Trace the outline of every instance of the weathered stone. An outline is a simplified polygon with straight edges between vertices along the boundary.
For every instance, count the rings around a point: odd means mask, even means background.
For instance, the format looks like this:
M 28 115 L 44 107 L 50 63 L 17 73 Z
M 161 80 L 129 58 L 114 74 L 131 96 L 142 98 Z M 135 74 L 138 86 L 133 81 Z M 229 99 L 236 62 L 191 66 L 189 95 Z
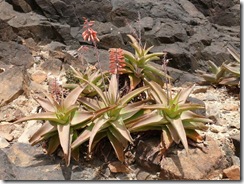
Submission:
M 70 26 L 66 24 L 61 24 L 57 22 L 49 22 L 47 18 L 41 15 L 37 14 L 33 12 L 25 13 L 21 13 L 14 11 L 12 6 L 3 0 L 1 3 L 0 1 L 0 16 L 2 20 L 7 21 L 8 24 L 13 28 L 15 33 L 23 38 L 27 39 L 28 38 L 32 38 L 37 42 L 41 42 L 48 43 L 52 41 L 50 40 L 53 40 L 61 42 L 78 47 L 79 43 L 75 40 L 73 38 L 70 33 Z
M 224 177 L 226 177 L 230 179 L 231 180 L 240 180 L 240 167 L 235 165 L 232 166 L 228 168 L 223 170 Z
M 187 37 L 187 34 L 183 26 L 179 23 L 170 22 L 164 21 L 166 22 L 162 22 L 160 26 L 158 31 L 157 31 L 155 35 L 159 41 L 161 43 L 166 44 L 178 42 L 182 42 L 186 41 Z
M 25 13 L 33 11 L 32 10 L 32 8 L 30 4 L 28 4 L 32 1 L 28 0 L 10 0 L 10 1 L 13 6 L 13 7 L 16 11 L 25 12 Z
M 223 62 L 228 61 L 230 61 L 230 56 L 227 50 L 226 49 L 225 43 L 216 43 L 216 42 L 206 47 L 201 51 L 201 58 L 198 58 L 205 61 L 209 60 L 214 61 L 217 66 L 220 66 Z
M 5 124 L 1 123 L 0 126 L 0 130 L 1 132 L 10 133 L 15 129 L 15 125 L 11 123 L 3 123 Z
M 2 138 L 0 134 L 0 149 L 8 147 L 10 145 L 8 141 L 3 137 Z
M 172 81 L 171 81 L 174 85 L 175 86 L 182 86 L 187 84 L 188 83 L 192 83 L 190 84 L 197 83 L 201 80 L 200 77 L 194 74 L 192 74 L 188 72 L 177 69 L 171 67 L 167 67 L 168 74 L 172 77 Z M 155 63 L 151 63 L 153 66 L 161 70 L 162 70 L 162 66 L 158 64 Z
M 41 127 L 41 123 L 39 123 L 35 120 L 31 120 L 33 121 L 28 121 L 27 125 L 25 126 L 24 131 L 20 137 L 18 138 L 18 142 L 23 143 L 24 143 L 28 144 L 29 142 L 30 137 Z
M 152 30 L 153 28 L 154 23 L 154 19 L 151 17 L 143 17 L 140 21 L 141 27 L 142 27 L 146 30 Z
M 196 7 L 198 9 L 212 22 L 217 24 L 222 25 L 229 26 L 240 25 L 240 13 L 239 15 L 240 7 L 240 1 L 227 0 L 223 2 L 220 3 L 218 0 L 190 0 Z
M 40 84 L 46 80 L 47 76 L 47 75 L 44 71 L 38 70 L 36 71 L 31 75 L 31 79 L 35 82 Z
M 153 139 L 152 139 L 145 141 L 140 140 L 137 146 L 136 154 L 135 159 L 136 157 L 136 162 L 144 169 L 147 171 L 154 173 L 160 171 L 160 164 L 161 156 L 158 154 L 159 152 L 160 139 L 155 138 Z
M 0 42 L 0 55 L 1 61 L 0 59 L 0 64 L 12 65 L 19 66 L 23 66 L 27 68 L 29 68 L 33 65 L 34 61 L 29 49 L 26 47 L 15 42 Z M 3 74 L 2 72 L 1 74 Z
M 16 179 L 14 174 L 12 166 L 5 152 L 0 149 L 0 180 L 14 180 Z
M 39 163 L 37 162 L 41 162 L 41 160 L 37 160 L 35 159 L 35 155 L 39 154 L 43 154 L 42 150 L 41 149 L 37 147 L 33 147 L 28 144 L 18 143 L 14 143 L 8 151 L 8 157 L 11 163 L 15 165 L 15 166 L 22 167 L 27 167 Z
M 44 92 L 43 91 L 47 90 L 47 86 L 43 86 L 42 84 L 39 84 L 33 81 L 31 81 L 29 86 L 29 90 L 34 93 L 36 94 L 40 94 Z
M 80 57 L 79 65 L 84 65 L 88 63 L 93 65 L 97 63 L 97 55 L 96 50 L 91 47 L 89 47 L 89 50 L 84 52 L 80 54 L 79 59 Z M 101 67 L 102 70 L 109 70 L 109 52 L 107 50 L 103 50 L 101 49 L 98 51 L 100 63 L 97 64 L 98 67 L 102 66 Z M 77 63 L 76 66 L 78 67 Z
M 0 20 L 0 41 L 9 41 L 13 40 L 17 38 L 17 36 L 14 32 L 11 26 L 10 27 L 5 20 L 4 22 L 1 18 Z
M 70 169 L 63 167 L 65 168 L 60 167 L 61 160 L 57 158 L 55 160 L 51 159 L 48 155 L 43 154 L 42 147 L 32 146 L 28 144 L 19 143 L 16 143 L 11 146 L 11 148 L 5 150 L 5 152 L 9 154 L 7 154 L 8 159 L 11 164 L 13 168 L 13 172 L 15 176 L 15 180 L 64 180 L 64 174 L 62 172 Z
M 230 137 L 233 142 L 235 149 L 235 154 L 236 156 L 240 157 L 240 146 L 241 148 L 240 144 L 240 140 L 241 136 L 240 138 L 240 132 L 239 134 L 233 135 Z
M 5 139 L 10 142 L 15 138 L 10 134 L 5 132 L 0 131 L 0 137 L 4 138 Z
M 160 44 L 160 46 L 157 46 L 153 47 L 151 51 L 154 52 L 167 52 L 167 58 L 171 60 L 170 61 L 168 64 L 168 66 L 178 69 L 179 69 L 191 72 L 191 64 L 192 66 L 191 61 L 190 54 L 185 44 L 180 42 L 175 42 L 177 43 L 165 44 Z
M 170 180 L 174 179 L 181 180 L 196 180 L 203 179 L 210 172 L 216 169 L 219 169 L 221 161 L 224 157 L 222 152 L 215 140 L 209 137 L 208 136 L 206 141 L 208 146 L 202 150 L 201 150 L 197 148 L 190 148 L 189 151 L 189 155 L 186 154 L 185 150 L 179 151 L 178 149 L 178 154 L 176 155 L 171 155 L 167 156 L 161 160 L 161 170 L 160 177 L 163 179 Z
M 94 1 L 92 1 L 88 3 L 84 1 L 75 0 L 71 2 L 68 0 L 49 1 L 39 0 L 35 0 L 35 1 L 41 9 L 45 16 L 54 20 L 58 21 L 62 23 L 66 23 L 74 27 L 76 26 L 80 26 L 80 22 L 82 21 L 82 17 L 88 17 L 92 19 L 93 20 L 98 20 L 102 22 L 106 20 L 108 20 L 111 7 L 110 3 L 104 0 L 100 0 L 99 3 Z
M 62 61 L 59 59 L 57 59 L 53 58 L 55 59 L 50 59 L 41 64 L 40 67 L 47 73 L 51 73 L 53 75 L 59 75 L 62 68 Z
M 240 166 L 241 165 L 240 160 L 241 159 L 237 156 L 232 156 L 232 161 L 234 166 L 235 165 Z
M 150 178 L 150 173 L 149 173 L 145 171 L 140 170 L 136 175 L 137 180 L 146 180 Z
M 0 73 L 1 88 L 0 89 L 0 106 L 2 106 L 10 102 L 15 99 L 25 91 L 27 92 L 26 87 L 28 86 L 29 80 L 25 70 L 23 68 L 17 67 L 12 67 L 11 69 L 4 71 L 6 72 Z
M 208 86 L 196 86 L 193 91 L 192 93 L 194 94 L 201 93 L 206 93 L 209 88 Z
M 48 50 L 46 51 L 52 50 L 53 51 L 58 50 L 62 51 L 61 50 L 65 49 L 66 45 L 65 45 L 62 43 L 56 41 L 52 41 L 52 42 L 48 44 L 43 47 L 43 50 Z
M 193 97 L 188 97 L 186 101 L 186 103 L 190 103 L 202 105 L 204 108 L 203 109 L 191 110 L 194 112 L 201 115 L 206 116 L 206 114 L 205 103 L 203 101 Z

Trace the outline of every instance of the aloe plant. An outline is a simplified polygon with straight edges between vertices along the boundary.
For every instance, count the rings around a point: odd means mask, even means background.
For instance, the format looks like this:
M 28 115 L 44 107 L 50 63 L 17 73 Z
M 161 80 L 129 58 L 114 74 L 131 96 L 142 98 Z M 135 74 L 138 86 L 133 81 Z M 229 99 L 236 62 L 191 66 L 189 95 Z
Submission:
M 79 76 L 79 78 L 95 89 L 100 99 L 93 99 L 84 97 L 80 98 L 80 102 L 85 106 L 86 106 L 88 111 L 93 113 L 93 117 L 90 121 L 87 127 L 77 138 L 71 145 L 72 149 L 75 149 L 85 141 L 89 140 L 88 151 L 90 155 L 94 147 L 102 138 L 107 137 L 112 145 L 118 158 L 122 162 L 124 162 L 124 150 L 129 142 L 132 143 L 133 141 L 129 131 L 125 126 L 124 121 L 130 118 L 134 115 L 140 111 L 140 107 L 144 102 L 142 101 L 134 103 L 128 104 L 131 100 L 133 98 L 144 91 L 148 89 L 148 87 L 142 87 L 130 92 L 122 97 L 120 97 L 118 86 L 118 82 L 115 73 L 111 78 L 108 89 L 108 91 L 103 91 L 98 87 L 89 81 Z
M 226 77 L 219 83 L 223 85 L 239 86 L 240 84 L 240 55 L 233 47 L 229 46 L 227 49 L 229 53 L 233 56 L 236 61 L 236 62 L 223 63 L 222 65 L 223 67 L 226 71 Z
M 120 69 L 120 73 L 128 74 L 128 76 L 130 80 L 130 90 L 132 90 L 136 88 L 140 82 L 146 80 L 144 79 L 156 81 L 161 84 L 163 84 L 163 78 L 167 77 L 172 78 L 166 74 L 162 71 L 156 68 L 152 65 L 151 66 L 150 61 L 160 59 L 159 56 L 162 56 L 166 54 L 162 52 L 153 53 L 149 54 L 149 52 L 152 48 L 154 46 L 147 48 L 146 47 L 146 43 L 142 48 L 136 39 L 132 36 L 128 35 L 131 41 L 130 45 L 134 48 L 135 52 L 135 55 L 128 51 L 124 50 L 123 49 L 123 53 L 125 58 L 125 67 L 122 69 Z
M 82 72 L 75 70 L 72 66 L 70 67 L 74 74 L 74 77 L 78 80 L 77 84 L 73 83 L 64 84 L 63 86 L 64 88 L 73 89 L 78 86 L 80 85 L 84 85 L 85 83 L 84 81 L 78 78 L 78 76 L 81 76 L 95 85 L 101 88 L 105 88 L 102 77 L 103 78 L 106 79 L 108 75 L 109 72 L 107 71 L 102 72 L 96 67 L 92 65 L 88 65 L 84 71 Z M 93 97 L 97 94 L 96 92 L 91 86 L 87 85 L 85 89 L 82 91 L 82 95 L 84 96 Z
M 201 141 L 203 140 L 199 133 L 195 130 L 206 130 L 207 128 L 204 123 L 207 122 L 211 122 L 211 120 L 205 117 L 192 112 L 192 110 L 203 108 L 203 106 L 196 104 L 186 103 L 187 98 L 191 92 L 193 90 L 194 86 L 189 87 L 179 92 L 173 97 L 170 93 L 166 93 L 160 86 L 160 85 L 153 81 L 149 81 L 147 82 L 150 87 L 150 93 L 152 97 L 155 101 L 155 104 L 144 105 L 142 109 L 152 110 L 144 115 L 126 122 L 126 126 L 129 131 L 133 132 L 144 131 L 153 129 L 158 130 L 162 130 L 162 145 L 167 144 L 166 148 L 168 148 L 173 141 L 176 143 L 182 142 L 182 143 L 187 152 L 188 150 L 188 146 L 187 137 L 188 137 L 195 141 Z
M 219 67 L 213 62 L 209 60 L 208 62 L 207 60 L 207 63 L 209 67 L 209 69 L 211 73 L 207 73 L 204 71 L 200 70 L 196 70 L 196 72 L 206 81 L 203 81 L 203 83 L 210 84 L 219 84 L 222 79 L 224 78 L 225 72 L 225 68 L 223 66 L 219 66 Z
M 32 146 L 44 140 L 48 141 L 47 154 L 52 154 L 57 149 L 59 145 L 61 145 L 64 155 L 65 162 L 68 167 L 70 163 L 71 154 L 77 160 L 79 156 L 79 151 L 76 149 L 71 152 L 71 142 L 74 141 L 77 135 L 77 129 L 82 127 L 86 125 L 82 123 L 93 117 L 92 113 L 84 111 L 78 111 L 79 107 L 75 104 L 80 94 L 85 88 L 85 84 L 83 87 L 78 86 L 70 92 L 66 98 L 63 97 L 63 95 L 58 99 L 49 94 L 45 94 L 47 98 L 38 97 L 34 99 L 42 106 L 42 108 L 46 111 L 41 113 L 35 114 L 19 119 L 15 123 L 32 120 L 45 120 L 45 123 L 33 134 L 29 140 Z
M 212 61 L 208 61 L 207 64 L 209 65 L 209 69 L 211 73 L 207 73 L 201 70 L 196 70 L 196 71 L 205 81 L 201 82 L 205 84 L 226 85 L 233 86 L 238 86 L 240 83 L 240 54 L 238 54 L 236 50 L 231 46 L 230 46 L 228 47 L 227 48 L 228 52 L 235 58 L 236 62 L 231 62 L 225 61 L 227 62 L 222 63 L 222 65 L 218 67 Z

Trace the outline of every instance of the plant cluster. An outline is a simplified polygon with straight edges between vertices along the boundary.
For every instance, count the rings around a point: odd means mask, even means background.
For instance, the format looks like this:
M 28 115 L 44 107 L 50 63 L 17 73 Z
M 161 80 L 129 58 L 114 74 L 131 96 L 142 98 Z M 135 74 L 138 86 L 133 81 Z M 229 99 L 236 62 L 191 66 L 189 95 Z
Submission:
M 240 55 L 232 46 L 228 46 L 230 47 L 227 47 L 228 52 L 233 56 L 236 61 L 237 62 L 231 62 L 225 61 L 227 62 L 222 63 L 222 65 L 218 67 L 214 62 L 210 61 L 207 62 L 208 66 L 209 64 L 209 69 L 211 73 L 207 73 L 201 70 L 196 70 L 197 73 L 204 79 L 203 84 L 223 85 L 228 86 L 240 86 Z
M 73 84 L 66 84 L 62 86 L 55 85 L 55 90 L 50 91 L 50 94 L 46 94 L 46 98 L 35 98 L 45 111 L 45 112 L 28 116 L 16 121 L 21 122 L 31 120 L 45 120 L 45 122 L 39 130 L 32 135 L 29 142 L 33 145 L 45 140 L 47 143 L 47 154 L 53 154 L 58 147 L 62 148 L 66 165 L 69 165 L 71 157 L 79 161 L 81 145 L 88 141 L 88 155 L 92 154 L 96 145 L 104 138 L 108 139 L 112 146 L 118 159 L 122 162 L 126 162 L 124 152 L 128 145 L 134 143 L 131 133 L 137 133 L 150 130 L 158 130 L 162 131 L 161 142 L 162 150 L 162 154 L 171 146 L 173 142 L 183 144 L 184 148 L 188 151 L 188 146 L 187 137 L 197 142 L 204 141 L 198 130 L 207 130 L 206 122 L 210 122 L 212 120 L 191 111 L 204 107 L 197 104 L 187 103 L 187 99 L 194 87 L 194 85 L 173 95 L 170 89 L 163 89 L 164 81 L 168 82 L 171 77 L 162 71 L 157 69 L 150 64 L 151 60 L 159 59 L 159 56 L 165 56 L 164 52 L 156 53 L 148 53 L 152 47 L 141 46 L 139 42 L 132 36 L 128 35 L 131 41 L 131 46 L 136 50 L 134 54 L 119 48 L 112 48 L 109 50 L 110 56 L 110 71 L 102 72 L 100 70 L 89 65 L 85 71 L 79 71 L 71 67 L 77 82 Z M 85 19 L 85 30 L 82 34 L 85 40 L 91 41 L 94 43 L 99 41 L 95 31 L 90 27 L 94 24 Z M 126 94 L 122 94 L 119 82 L 125 75 L 129 78 L 129 89 Z M 144 93 L 146 97 L 138 101 L 132 100 Z M 64 93 L 63 86 L 71 90 L 68 94 Z

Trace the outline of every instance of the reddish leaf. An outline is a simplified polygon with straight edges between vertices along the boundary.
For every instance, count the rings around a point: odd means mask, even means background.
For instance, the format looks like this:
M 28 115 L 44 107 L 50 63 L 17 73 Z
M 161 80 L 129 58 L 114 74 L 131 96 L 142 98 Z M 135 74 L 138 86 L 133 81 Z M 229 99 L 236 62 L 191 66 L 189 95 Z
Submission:
M 53 126 L 50 122 L 46 121 L 38 131 L 33 134 L 29 141 L 31 144 L 32 145 L 36 144 L 42 137 L 43 136 L 46 134 L 51 132 L 57 130 L 56 126 Z
M 110 134 L 110 131 L 107 131 L 107 135 L 114 149 L 118 159 L 122 162 L 124 162 L 125 158 L 124 157 L 124 148 L 122 144 L 116 139 L 117 138 L 113 136 L 111 132 Z
M 65 162 L 66 160 L 66 165 L 69 166 L 70 162 L 71 151 L 70 140 L 70 125 L 69 123 L 65 125 L 57 125 L 58 132 L 59 136 L 60 143 L 63 150 L 64 156 Z

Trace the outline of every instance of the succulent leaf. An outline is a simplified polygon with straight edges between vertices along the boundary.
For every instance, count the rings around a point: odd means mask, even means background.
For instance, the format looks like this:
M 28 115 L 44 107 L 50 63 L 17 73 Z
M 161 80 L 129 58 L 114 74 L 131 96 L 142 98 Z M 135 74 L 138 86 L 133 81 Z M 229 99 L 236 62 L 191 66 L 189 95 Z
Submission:
M 64 154 L 64 157 L 67 167 L 70 163 L 71 152 L 70 141 L 70 125 L 69 123 L 65 125 L 57 125 L 57 127 L 60 143 L 61 146 Z
M 112 145 L 114 149 L 118 159 L 122 162 L 124 162 L 125 158 L 124 157 L 124 148 L 123 144 L 121 144 L 119 140 L 109 131 L 107 131 L 107 135 L 109 140 L 110 140 L 110 142 Z

